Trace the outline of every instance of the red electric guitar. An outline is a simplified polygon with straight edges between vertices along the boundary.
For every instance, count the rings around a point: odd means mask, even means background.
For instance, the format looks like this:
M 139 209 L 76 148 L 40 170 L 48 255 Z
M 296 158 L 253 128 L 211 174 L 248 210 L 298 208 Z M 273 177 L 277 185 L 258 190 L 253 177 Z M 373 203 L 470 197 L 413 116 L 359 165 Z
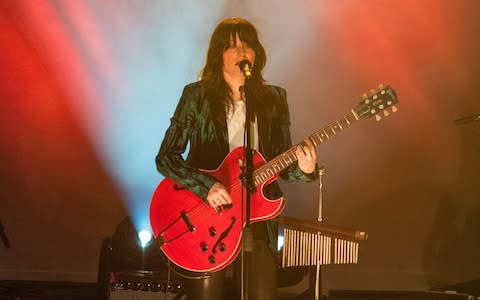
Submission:
M 222 182 L 224 186 L 228 189 L 232 199 L 232 204 L 217 211 L 195 195 L 169 178 L 165 178 L 156 189 L 153 195 L 150 208 L 150 220 L 154 235 L 163 253 L 174 263 L 181 268 L 194 272 L 212 272 L 220 270 L 229 265 L 239 253 L 242 231 L 246 223 L 245 218 L 245 205 L 241 198 L 246 192 L 241 180 L 242 165 L 244 148 L 240 147 L 230 152 L 216 170 L 201 170 Z M 285 206 L 283 198 L 272 200 L 266 199 L 262 192 L 263 187 L 277 179 L 280 172 L 298 160 L 295 155 L 296 145 L 266 163 L 261 153 L 256 153 L 253 158 L 254 164 L 253 180 L 257 190 L 251 196 L 251 210 L 250 215 L 252 223 L 273 218 L 279 215 Z M 395 91 L 389 87 L 380 86 L 377 91 L 372 90 L 371 96 L 364 95 L 362 101 L 346 115 L 308 137 L 312 142 L 316 146 L 331 138 L 339 132 L 361 118 L 376 116 L 382 112 L 388 116 L 387 108 L 392 107 L 392 111 L 396 111 L 395 105 L 398 101 Z

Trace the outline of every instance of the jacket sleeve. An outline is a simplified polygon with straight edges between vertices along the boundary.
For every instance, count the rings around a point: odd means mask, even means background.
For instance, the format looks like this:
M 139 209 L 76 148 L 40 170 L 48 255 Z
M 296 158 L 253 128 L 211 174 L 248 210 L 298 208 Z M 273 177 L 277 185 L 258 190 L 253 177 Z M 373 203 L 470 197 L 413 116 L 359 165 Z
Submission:
M 196 168 L 189 165 L 182 156 L 186 149 L 187 145 L 190 140 L 192 132 L 196 125 L 196 119 L 197 104 L 196 89 L 192 86 L 186 86 L 183 91 L 182 95 L 171 120 L 171 123 L 166 132 L 162 143 L 159 152 L 156 157 L 156 162 L 157 170 L 164 176 L 172 179 L 194 193 L 206 202 L 207 195 L 211 187 L 218 180 L 201 172 Z
M 289 109 L 285 90 L 277 87 L 275 92 L 277 100 L 276 103 L 277 115 L 277 119 L 274 121 L 273 142 L 278 142 L 275 148 L 275 156 L 280 154 L 291 148 L 292 146 L 290 130 L 290 124 Z M 317 163 L 313 173 L 309 174 L 304 173 L 299 167 L 297 161 L 280 173 L 281 178 L 289 181 L 308 182 L 316 180 L 319 176 L 318 172 L 319 168 Z

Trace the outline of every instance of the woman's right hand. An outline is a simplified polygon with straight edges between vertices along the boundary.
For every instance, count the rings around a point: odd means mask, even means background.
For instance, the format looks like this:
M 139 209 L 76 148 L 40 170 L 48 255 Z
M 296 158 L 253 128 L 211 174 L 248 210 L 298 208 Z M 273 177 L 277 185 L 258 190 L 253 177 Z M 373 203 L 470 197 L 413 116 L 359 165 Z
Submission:
M 231 204 L 232 201 L 230 196 L 227 190 L 224 185 L 219 182 L 216 182 L 210 189 L 208 193 L 207 198 L 208 204 L 212 207 L 216 209 L 223 205 Z

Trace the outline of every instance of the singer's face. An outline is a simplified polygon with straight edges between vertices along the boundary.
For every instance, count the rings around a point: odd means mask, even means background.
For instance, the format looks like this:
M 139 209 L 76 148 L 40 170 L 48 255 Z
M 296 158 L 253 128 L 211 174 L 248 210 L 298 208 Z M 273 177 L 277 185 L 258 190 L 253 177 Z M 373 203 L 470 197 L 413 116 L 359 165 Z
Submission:
M 246 43 L 241 41 L 237 35 L 234 43 L 233 37 L 230 41 L 230 46 L 224 51 L 223 56 L 223 72 L 231 76 L 244 76 L 239 67 L 239 63 L 246 58 L 253 66 L 255 61 L 255 51 Z

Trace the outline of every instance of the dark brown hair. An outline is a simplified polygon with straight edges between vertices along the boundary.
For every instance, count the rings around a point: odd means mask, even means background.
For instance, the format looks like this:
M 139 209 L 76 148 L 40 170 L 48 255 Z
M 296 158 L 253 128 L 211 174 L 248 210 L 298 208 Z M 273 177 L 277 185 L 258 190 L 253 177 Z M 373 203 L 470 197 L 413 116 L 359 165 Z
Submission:
M 232 38 L 235 44 L 235 38 L 238 34 L 240 41 L 244 42 L 255 51 L 255 62 L 252 68 L 252 75 L 248 83 L 250 91 L 255 91 L 262 87 L 264 82 L 262 71 L 266 63 L 266 54 L 264 49 L 259 40 L 256 28 L 248 21 L 244 19 L 236 17 L 237 18 L 228 18 L 219 23 L 215 29 L 211 37 L 206 59 L 206 63 L 201 73 L 201 80 L 205 85 L 208 94 L 224 104 L 223 107 L 228 106 L 230 101 L 230 91 L 228 86 L 223 77 L 223 52 L 230 46 Z

